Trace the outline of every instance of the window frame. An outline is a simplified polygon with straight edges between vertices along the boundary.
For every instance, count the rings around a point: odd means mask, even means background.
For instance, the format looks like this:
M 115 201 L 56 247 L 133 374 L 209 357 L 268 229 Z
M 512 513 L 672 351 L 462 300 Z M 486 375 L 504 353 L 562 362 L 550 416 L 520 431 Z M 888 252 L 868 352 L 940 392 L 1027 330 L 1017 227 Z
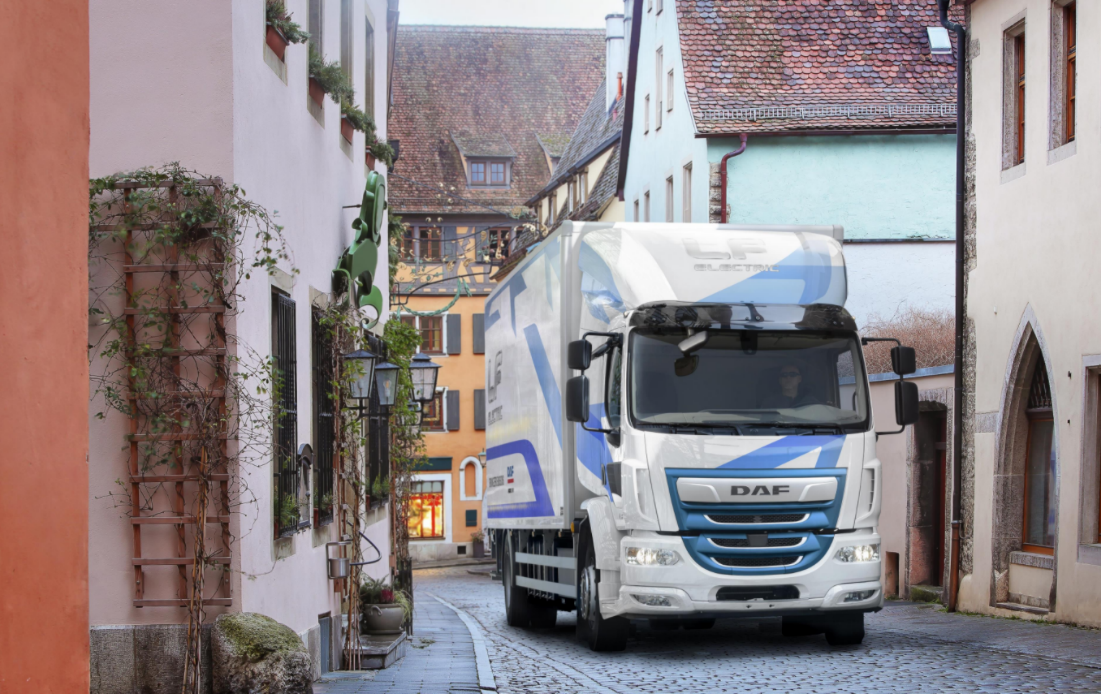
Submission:
M 674 202 L 675 198 L 675 190 L 674 177 L 671 175 L 665 179 L 666 196 L 666 202 L 665 221 L 673 224 L 675 208 Z
M 666 112 L 672 112 L 674 100 L 672 96 L 674 92 L 674 68 L 671 67 L 666 74 Z
M 311 381 L 313 400 L 313 438 L 315 442 L 313 467 L 315 475 L 313 498 L 319 501 L 326 495 L 334 496 L 336 450 L 336 417 L 335 398 L 332 392 L 332 384 L 335 377 L 335 361 L 332 350 L 332 336 L 322 324 L 320 308 L 313 306 L 311 312 Z M 334 517 L 335 497 L 327 512 L 318 502 L 314 507 L 317 513 L 319 527 L 333 523 Z
M 410 540 L 421 541 L 446 541 L 448 537 L 448 484 L 449 480 L 437 475 L 414 475 L 410 482 L 409 499 L 411 512 L 414 507 L 423 510 L 423 506 L 415 503 L 426 497 L 439 497 L 438 511 L 439 515 L 439 524 L 438 533 L 427 536 L 420 534 L 419 529 L 416 534 L 406 521 Z M 440 484 L 440 491 L 436 492 L 433 485 Z M 424 487 L 419 487 L 416 485 L 430 485 L 427 492 Z M 431 517 L 435 520 L 436 514 L 434 509 Z M 409 519 L 413 519 L 413 513 L 409 513 Z M 431 525 L 435 527 L 435 521 Z
M 375 104 L 375 32 L 370 16 L 365 16 L 365 28 L 364 91 L 363 101 L 365 112 L 374 118 Z
M 688 162 L 682 166 L 682 222 L 687 223 L 692 223 L 691 205 L 692 183 L 692 162 Z
M 648 94 L 644 97 L 643 120 L 643 133 L 648 135 L 650 128 L 650 95 Z
M 301 478 L 297 463 L 298 445 L 297 362 L 296 301 L 287 293 L 272 287 L 271 296 L 271 350 L 274 372 L 279 374 L 281 384 L 273 390 L 273 399 L 276 410 L 273 427 L 273 492 L 272 496 L 275 540 L 294 535 L 304 524 L 301 515 L 302 502 L 301 487 Z M 293 494 L 297 509 L 294 526 L 282 527 L 280 510 L 283 500 Z
M 654 127 L 655 131 L 660 130 L 662 126 L 662 111 L 663 97 L 662 82 L 664 78 L 663 46 L 658 46 L 655 52 L 655 83 L 654 96 L 655 112 L 654 117 L 655 125 Z
M 447 387 L 437 388 L 432 400 L 423 405 L 423 413 L 421 421 L 421 431 L 428 433 L 447 433 L 446 422 L 446 395 Z M 438 427 L 434 424 L 435 418 L 429 420 L 429 408 L 431 405 L 438 414 Z
M 1025 414 L 1028 421 L 1028 431 L 1024 453 L 1025 457 L 1022 479 L 1021 527 L 1022 531 L 1021 540 L 1022 551 L 1050 556 L 1054 556 L 1055 528 L 1052 528 L 1052 546 L 1040 545 L 1027 542 L 1030 516 L 1029 477 L 1029 470 L 1032 459 L 1032 446 L 1036 425 L 1047 421 L 1052 426 L 1045 461 L 1049 462 L 1055 449 L 1055 437 L 1059 434 L 1055 423 L 1050 379 L 1042 358 L 1033 367 L 1033 373 L 1030 379 L 1029 394 L 1026 404 Z M 1057 484 L 1058 473 L 1049 483 Z M 1048 496 L 1052 495 L 1053 491 L 1048 489 Z M 1057 497 L 1055 513 L 1058 513 Z
M 443 263 L 443 227 L 434 225 L 406 225 L 407 232 L 399 241 L 399 250 L 402 262 Z M 424 236 L 421 231 L 431 232 L 433 230 L 438 231 L 438 237 Z M 436 256 L 431 255 L 433 247 L 437 250 Z
M 1064 38 L 1063 51 L 1065 75 L 1064 94 L 1063 144 L 1075 141 L 1076 133 L 1076 43 L 1077 29 L 1076 2 L 1071 1 L 1062 7 L 1063 15 L 1063 30 Z
M 649 223 L 650 219 L 651 206 L 650 191 L 645 191 L 643 196 L 644 200 L 644 222 Z
M 466 160 L 467 187 L 479 189 L 511 189 L 511 180 L 512 162 L 511 158 L 493 157 L 477 157 Z M 474 177 L 474 166 L 481 167 L 483 178 L 477 182 Z M 494 182 L 495 170 L 497 166 L 501 167 L 501 178 L 499 182 Z

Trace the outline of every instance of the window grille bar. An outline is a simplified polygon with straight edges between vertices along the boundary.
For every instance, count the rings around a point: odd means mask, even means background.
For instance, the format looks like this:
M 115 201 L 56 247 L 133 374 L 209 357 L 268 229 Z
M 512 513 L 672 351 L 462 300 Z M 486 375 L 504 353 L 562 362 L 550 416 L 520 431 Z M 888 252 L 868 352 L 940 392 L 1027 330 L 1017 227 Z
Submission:
M 299 518 L 299 475 L 297 461 L 297 394 L 295 325 L 296 311 L 295 302 L 285 295 L 276 292 L 273 296 L 273 353 L 275 372 L 277 379 L 278 410 L 275 423 L 275 501 L 276 521 L 279 537 L 291 534 L 297 529 Z M 293 513 L 286 513 L 293 503 Z

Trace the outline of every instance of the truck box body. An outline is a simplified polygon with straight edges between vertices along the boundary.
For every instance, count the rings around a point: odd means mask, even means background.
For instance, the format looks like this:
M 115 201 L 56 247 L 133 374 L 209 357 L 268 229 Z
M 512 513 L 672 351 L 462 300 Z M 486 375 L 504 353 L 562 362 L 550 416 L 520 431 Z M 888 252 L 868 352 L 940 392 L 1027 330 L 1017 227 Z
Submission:
M 535 557 L 574 557 L 568 536 L 584 524 L 596 547 L 600 608 L 605 615 L 720 614 L 738 611 L 839 607 L 848 595 L 836 586 L 858 584 L 875 593 L 852 605 L 868 609 L 881 605 L 879 561 L 843 565 L 828 558 L 850 539 L 878 543 L 879 470 L 864 371 L 853 321 L 843 309 L 847 291 L 840 227 L 783 227 L 568 222 L 537 246 L 486 300 L 487 473 L 484 518 L 494 542 L 527 542 L 518 551 L 538 569 L 539 578 L 516 579 L 566 603 L 577 598 L 578 571 L 566 570 L 566 560 Z M 596 348 L 608 341 L 607 352 L 589 366 L 589 422 L 567 421 L 568 344 L 587 335 Z M 642 565 L 625 561 L 625 552 L 649 548 L 677 554 L 672 565 Z M 777 378 L 800 379 L 803 401 L 789 409 Z M 707 345 L 694 354 L 678 351 L 681 339 L 707 331 Z M 764 599 L 721 598 L 758 586 Z M 793 591 L 801 597 L 778 607 L 767 600 Z M 781 412 L 783 424 L 759 421 L 761 412 Z M 768 410 L 768 397 L 786 403 Z

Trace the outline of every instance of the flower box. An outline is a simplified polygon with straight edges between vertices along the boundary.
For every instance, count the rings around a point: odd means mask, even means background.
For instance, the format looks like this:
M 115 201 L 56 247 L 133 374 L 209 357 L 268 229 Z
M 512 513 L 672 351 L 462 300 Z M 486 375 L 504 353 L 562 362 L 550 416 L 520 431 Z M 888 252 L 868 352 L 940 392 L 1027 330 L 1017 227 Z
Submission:
M 354 129 L 350 120 L 346 117 L 341 117 L 341 133 L 345 140 L 350 143 L 353 141 Z
M 321 106 L 323 103 L 325 97 L 325 93 L 320 84 L 312 76 L 309 80 L 309 95 L 316 105 Z
M 273 51 L 280 61 L 285 61 L 285 52 L 289 43 L 286 38 L 279 30 L 269 24 L 266 28 L 266 42 L 269 48 Z
M 376 163 L 376 159 L 372 152 L 368 149 L 365 153 L 365 163 L 368 169 L 374 170 Z

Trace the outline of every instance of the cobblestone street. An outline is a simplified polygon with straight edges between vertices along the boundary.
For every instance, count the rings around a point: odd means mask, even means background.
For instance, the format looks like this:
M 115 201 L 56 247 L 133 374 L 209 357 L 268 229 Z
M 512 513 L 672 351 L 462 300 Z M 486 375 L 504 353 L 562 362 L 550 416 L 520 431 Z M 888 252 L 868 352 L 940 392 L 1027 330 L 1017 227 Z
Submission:
M 942 613 L 937 607 L 889 602 L 883 611 L 867 618 L 867 635 L 861 647 L 832 649 L 821 636 L 786 640 L 774 630 L 751 622 L 721 621 L 709 631 L 656 632 L 639 622 L 624 653 L 592 653 L 574 634 L 574 615 L 559 612 L 559 626 L 544 632 L 512 629 L 505 624 L 500 583 L 461 567 L 416 571 L 418 608 L 440 614 L 436 596 L 466 612 L 481 627 L 499 693 L 549 692 L 928 692 L 1101 692 L 1101 632 L 1055 625 Z M 439 631 L 418 633 L 418 639 L 434 638 L 437 642 L 411 651 L 418 660 L 429 664 L 436 657 L 453 660 L 458 639 L 443 639 Z M 374 682 L 363 682 L 363 689 L 316 689 L 320 693 L 342 691 L 420 691 L 395 684 L 382 685 L 382 673 Z M 452 685 L 451 691 L 470 691 L 470 676 Z M 461 621 L 448 618 L 446 625 L 462 629 Z M 444 624 L 437 619 L 429 628 L 436 629 Z M 464 658 L 473 663 L 473 653 Z

